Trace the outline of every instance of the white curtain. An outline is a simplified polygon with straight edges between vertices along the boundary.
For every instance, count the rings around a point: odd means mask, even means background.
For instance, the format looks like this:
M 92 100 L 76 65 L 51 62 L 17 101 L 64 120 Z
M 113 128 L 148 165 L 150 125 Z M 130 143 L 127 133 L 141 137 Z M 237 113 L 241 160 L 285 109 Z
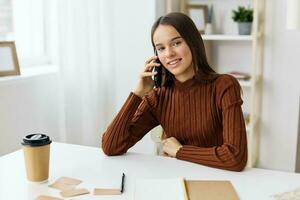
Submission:
M 71 143 L 99 146 L 100 142 L 100 137 L 106 126 L 112 117 L 112 111 L 114 107 L 114 103 L 112 100 L 114 96 L 114 82 L 113 78 L 114 68 L 114 55 L 112 35 L 114 27 L 111 21 L 113 13 L 113 1 L 97 0 L 60 0 L 57 5 L 58 9 L 58 24 L 59 62 L 63 82 L 64 98 L 65 122 L 66 142 Z
M 146 0 L 148 1 L 134 0 L 127 1 L 119 0 L 57 0 L 58 16 L 58 23 L 59 63 L 63 80 L 65 124 L 66 142 L 71 143 L 87 145 L 100 146 L 101 135 L 125 101 L 130 92 L 136 85 L 138 75 L 143 67 L 145 59 L 153 55 L 153 50 L 151 46 L 150 35 L 151 26 L 155 18 L 155 0 Z M 153 152 L 153 144 L 148 136 L 131 150 L 141 152 Z

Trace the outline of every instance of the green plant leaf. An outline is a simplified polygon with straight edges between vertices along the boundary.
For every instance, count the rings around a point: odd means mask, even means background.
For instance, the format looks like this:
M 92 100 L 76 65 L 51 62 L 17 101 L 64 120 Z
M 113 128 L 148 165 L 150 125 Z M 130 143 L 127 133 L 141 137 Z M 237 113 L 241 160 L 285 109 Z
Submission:
M 237 10 L 232 10 L 232 19 L 236 22 L 252 22 L 253 20 L 253 9 L 244 7 L 245 6 L 238 6 Z

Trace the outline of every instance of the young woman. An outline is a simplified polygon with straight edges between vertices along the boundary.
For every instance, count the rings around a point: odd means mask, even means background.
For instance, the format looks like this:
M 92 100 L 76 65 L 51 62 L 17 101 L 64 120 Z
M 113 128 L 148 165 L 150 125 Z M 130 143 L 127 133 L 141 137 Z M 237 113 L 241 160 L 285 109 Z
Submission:
M 110 155 L 118 155 L 123 154 L 153 128 L 158 125 L 162 126 L 167 139 L 163 140 L 163 150 L 168 156 L 212 167 L 235 171 L 243 170 L 247 161 L 247 143 L 245 126 L 241 107 L 242 103 L 240 86 L 237 80 L 231 76 L 217 74 L 209 65 L 207 61 L 203 41 L 193 21 L 187 16 L 181 13 L 171 13 L 159 18 L 153 25 L 151 35 L 152 43 L 157 55 L 150 58 L 145 62 L 145 67 L 139 77 L 138 85 L 135 90 L 131 92 L 125 103 L 102 137 L 102 147 L 105 154 Z M 154 85 L 152 78 L 155 74 L 152 69 L 157 66 L 165 69 L 162 86 L 153 89 Z M 158 63 L 157 58 L 161 62 L 162 66 Z

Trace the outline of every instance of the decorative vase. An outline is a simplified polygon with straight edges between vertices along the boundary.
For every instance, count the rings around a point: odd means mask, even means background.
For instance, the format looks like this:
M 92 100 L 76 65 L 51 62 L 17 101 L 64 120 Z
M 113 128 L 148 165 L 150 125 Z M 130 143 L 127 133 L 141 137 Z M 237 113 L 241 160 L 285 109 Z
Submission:
M 252 22 L 239 22 L 238 25 L 238 31 L 240 35 L 249 35 L 251 34 L 252 26 Z

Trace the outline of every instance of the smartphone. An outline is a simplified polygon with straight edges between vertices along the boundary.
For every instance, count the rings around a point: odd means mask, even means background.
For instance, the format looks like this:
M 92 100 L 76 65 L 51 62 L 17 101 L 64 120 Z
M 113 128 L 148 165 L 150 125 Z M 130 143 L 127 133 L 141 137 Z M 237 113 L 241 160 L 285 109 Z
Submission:
M 157 61 L 155 62 L 160 63 L 160 66 L 158 67 L 154 67 L 154 72 L 158 72 L 153 76 L 154 84 L 156 88 L 161 87 L 162 81 L 162 67 L 163 67 L 161 63 L 157 57 Z M 155 54 L 157 55 L 156 51 Z

